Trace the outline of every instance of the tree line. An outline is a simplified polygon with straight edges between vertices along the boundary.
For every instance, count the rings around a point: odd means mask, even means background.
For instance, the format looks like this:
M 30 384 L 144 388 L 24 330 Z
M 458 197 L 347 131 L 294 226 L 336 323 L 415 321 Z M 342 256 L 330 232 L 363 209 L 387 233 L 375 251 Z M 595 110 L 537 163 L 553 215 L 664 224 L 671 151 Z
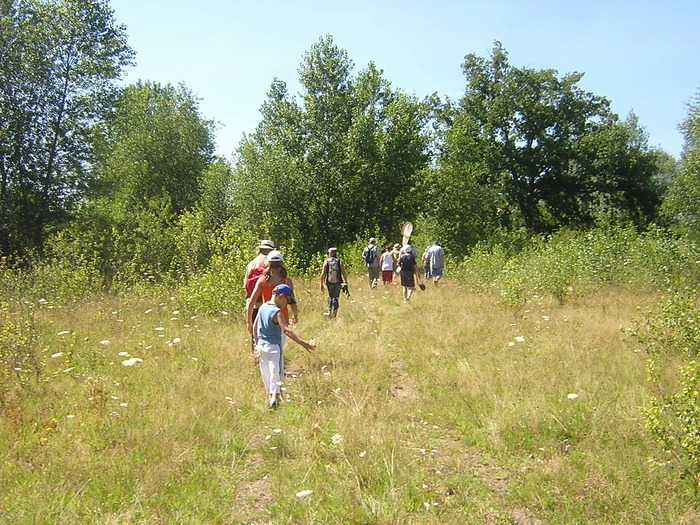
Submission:
M 290 94 L 284 80 L 273 78 L 256 128 L 242 138 L 231 162 L 214 155 L 214 123 L 200 113 L 197 97 L 184 85 L 164 85 L 146 80 L 119 88 L 118 81 L 136 55 L 107 0 L 3 0 L 0 4 L 0 253 L 14 264 L 29 265 L 38 259 L 55 258 L 93 265 L 109 287 L 116 275 L 130 279 L 182 278 L 207 268 L 222 247 L 270 237 L 293 253 L 301 268 L 331 245 L 341 246 L 372 235 L 394 240 L 403 221 L 410 220 L 429 237 L 441 239 L 448 252 L 463 256 L 478 244 L 492 242 L 511 234 L 548 234 L 564 228 L 585 229 L 600 225 L 646 227 L 653 222 L 697 234 L 699 202 L 700 98 L 695 99 L 682 126 L 686 141 L 681 161 L 649 145 L 646 132 L 634 114 L 622 119 L 611 111 L 608 99 L 580 88 L 581 74 L 512 66 L 506 50 L 496 41 L 488 57 L 468 53 L 462 65 L 465 81 L 463 96 L 455 101 L 432 94 L 421 99 L 393 86 L 373 62 L 356 72 L 352 58 L 327 35 L 320 37 L 303 56 L 299 71 L 300 93 Z

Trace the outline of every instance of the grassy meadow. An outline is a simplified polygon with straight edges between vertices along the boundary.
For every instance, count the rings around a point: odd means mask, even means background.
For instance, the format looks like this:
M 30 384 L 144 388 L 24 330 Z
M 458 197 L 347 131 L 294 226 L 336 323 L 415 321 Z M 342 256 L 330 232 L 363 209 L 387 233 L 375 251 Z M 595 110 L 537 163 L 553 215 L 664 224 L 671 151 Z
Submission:
M 301 310 L 297 333 L 316 340 L 318 348 L 309 353 L 289 340 L 286 351 L 285 401 L 278 411 L 268 411 L 259 373 L 252 360 L 241 311 L 199 316 L 184 309 L 186 301 L 171 292 L 93 298 L 70 308 L 46 300 L 23 305 L 31 326 L 15 324 L 16 333 L 29 333 L 40 350 L 39 362 L 18 364 L 16 381 L 4 377 L 0 423 L 1 476 L 0 519 L 3 523 L 120 524 L 436 523 L 449 524 L 700 523 L 696 494 L 678 472 L 658 461 L 659 449 L 645 430 L 640 408 L 648 399 L 646 357 L 624 333 L 634 318 L 660 298 L 642 286 L 610 286 L 564 301 L 532 295 L 516 307 L 447 278 L 438 286 L 415 292 L 412 304 L 403 305 L 399 285 L 370 290 L 362 276 L 351 277 L 351 299 L 342 296 L 338 319 L 324 317 L 325 299 L 315 279 L 295 281 Z

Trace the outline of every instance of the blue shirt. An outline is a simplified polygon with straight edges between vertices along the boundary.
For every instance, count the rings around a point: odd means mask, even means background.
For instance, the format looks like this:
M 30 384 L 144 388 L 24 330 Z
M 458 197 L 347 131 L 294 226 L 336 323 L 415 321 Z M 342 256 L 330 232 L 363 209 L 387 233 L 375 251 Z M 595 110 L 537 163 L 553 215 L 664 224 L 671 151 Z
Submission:
M 282 310 L 272 303 L 267 302 L 259 307 L 257 317 L 257 329 L 256 333 L 258 343 L 273 345 L 281 345 L 282 339 L 281 335 L 282 333 L 280 325 L 274 322 L 275 316 Z

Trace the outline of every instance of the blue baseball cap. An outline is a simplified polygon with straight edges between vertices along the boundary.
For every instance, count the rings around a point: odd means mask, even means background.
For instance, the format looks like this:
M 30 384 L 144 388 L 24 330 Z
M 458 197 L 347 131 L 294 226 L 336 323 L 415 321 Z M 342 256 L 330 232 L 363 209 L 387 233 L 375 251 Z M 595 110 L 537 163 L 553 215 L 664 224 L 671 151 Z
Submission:
M 275 286 L 275 287 L 272 292 L 273 295 L 284 295 L 288 297 L 293 297 L 293 291 L 291 287 L 286 284 L 282 284 Z

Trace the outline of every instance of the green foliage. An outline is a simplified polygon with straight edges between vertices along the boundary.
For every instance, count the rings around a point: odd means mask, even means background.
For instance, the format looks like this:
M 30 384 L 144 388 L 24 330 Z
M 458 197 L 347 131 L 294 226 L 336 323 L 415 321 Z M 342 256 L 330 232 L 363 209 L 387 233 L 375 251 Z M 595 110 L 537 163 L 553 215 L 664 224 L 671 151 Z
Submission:
M 219 315 L 224 311 L 226 315 L 238 313 L 243 309 L 245 302 L 245 295 L 243 291 L 243 279 L 246 265 L 255 255 L 255 247 L 260 240 L 253 236 L 245 229 L 234 223 L 226 224 L 215 236 L 210 238 L 208 248 L 213 253 L 207 267 L 190 275 L 187 281 L 180 286 L 182 301 L 189 310 Z
M 457 187 L 456 199 L 466 207 L 455 215 L 458 225 L 449 234 L 461 243 L 473 243 L 481 239 L 480 230 L 488 232 L 500 226 L 524 226 L 529 232 L 550 232 L 562 227 L 575 227 L 592 224 L 601 213 L 612 214 L 618 221 L 627 220 L 642 226 L 655 215 L 660 190 L 653 182 L 658 169 L 655 152 L 648 148 L 643 131 L 634 116 L 621 125 L 610 111 L 607 99 L 584 91 L 578 85 L 583 75 L 575 72 L 559 78 L 556 71 L 513 67 L 500 43 L 496 42 L 489 60 L 470 53 L 466 56 L 463 67 L 467 82 L 465 94 L 457 106 L 449 106 L 437 116 L 444 124 L 444 142 L 437 175 L 438 184 Z M 437 209 L 439 214 L 449 214 L 449 203 Z
M 682 157 L 674 177 L 670 183 L 667 195 L 663 205 L 665 214 L 696 241 L 700 239 L 700 93 L 698 93 L 688 107 L 688 115 L 681 125 L 685 140 Z
M 364 230 L 378 230 L 385 236 L 391 235 L 406 218 L 412 218 L 418 198 L 416 190 L 421 170 L 427 165 L 429 136 L 425 129 L 428 117 L 427 106 L 412 97 L 392 89 L 372 62 L 356 76 L 352 76 L 353 63 L 346 52 L 334 44 L 331 36 L 320 39 L 305 55 L 300 70 L 301 104 L 289 95 L 285 83 L 276 79 L 261 110 L 263 118 L 255 133 L 243 140 L 239 148 L 234 180 L 234 212 L 255 230 L 268 231 L 280 243 L 296 238 L 307 259 L 312 253 L 323 252 L 330 245 L 351 241 Z
M 16 389 L 26 384 L 32 379 L 37 380 L 42 370 L 41 360 L 38 346 L 38 338 L 34 324 L 32 308 L 29 304 L 18 305 L 11 307 L 10 303 L 4 301 L 0 303 L 0 414 L 7 410 L 11 411 Z
M 90 178 L 88 166 L 91 159 L 90 128 L 109 110 L 112 101 L 113 83 L 121 74 L 122 68 L 131 63 L 133 52 L 127 45 L 124 27 L 117 25 L 107 0 L 16 0 L 2 3 L 0 31 L 0 170 L 2 185 L 0 196 L 0 252 L 7 254 L 41 250 L 46 231 L 61 225 L 79 204 Z
M 106 121 L 96 139 L 98 159 L 96 169 L 99 176 L 99 194 L 123 206 L 145 208 L 151 199 L 168 199 L 172 212 L 177 215 L 190 208 L 199 200 L 203 175 L 213 158 L 213 123 L 202 118 L 199 112 L 197 100 L 184 84 L 177 86 L 138 82 L 123 89 L 116 101 L 114 111 Z
M 597 228 L 586 232 L 561 231 L 551 236 L 535 236 L 523 245 L 516 235 L 514 243 L 477 245 L 464 260 L 458 271 L 473 287 L 495 293 L 507 303 L 515 305 L 522 304 L 533 295 L 550 295 L 564 302 L 569 296 L 589 293 L 606 284 L 634 284 L 660 288 L 675 287 L 686 281 L 698 282 L 697 260 L 700 253 L 697 245 L 655 229 L 639 235 L 634 228 L 620 229 Z
M 700 362 L 697 357 L 700 350 L 700 310 L 697 297 L 697 289 L 689 288 L 672 294 L 659 308 L 658 312 L 648 314 L 631 332 L 648 356 L 647 370 L 649 383 L 653 391 L 648 402 L 642 409 L 646 427 L 672 460 L 673 464 L 690 476 L 696 489 L 700 481 Z

